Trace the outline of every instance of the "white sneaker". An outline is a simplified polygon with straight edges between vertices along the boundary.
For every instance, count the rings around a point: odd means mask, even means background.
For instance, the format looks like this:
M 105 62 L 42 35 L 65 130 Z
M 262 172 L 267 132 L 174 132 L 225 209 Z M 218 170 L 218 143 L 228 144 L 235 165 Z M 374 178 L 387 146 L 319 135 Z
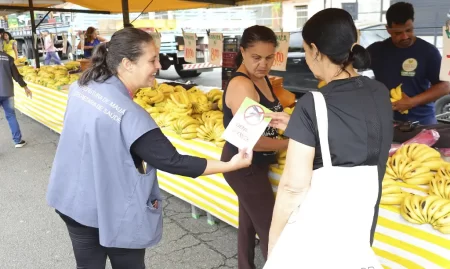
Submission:
M 20 148 L 24 147 L 27 143 L 23 140 L 22 139 L 19 143 L 15 144 L 15 148 Z

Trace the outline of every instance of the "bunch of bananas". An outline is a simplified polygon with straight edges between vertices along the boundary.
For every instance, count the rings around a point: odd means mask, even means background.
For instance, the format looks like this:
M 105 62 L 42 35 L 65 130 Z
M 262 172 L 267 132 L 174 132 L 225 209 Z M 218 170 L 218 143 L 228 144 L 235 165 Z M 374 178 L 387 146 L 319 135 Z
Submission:
M 429 187 L 429 191 L 430 195 L 435 195 L 442 198 L 449 199 L 450 201 L 450 164 L 444 164 L 446 165 L 442 166 L 436 174 L 434 178 L 430 181 Z
M 25 63 L 26 61 L 27 63 L 27 58 L 23 57 L 22 57 L 20 58 L 19 58 L 16 60 L 14 62 L 15 65 L 21 65 Z
M 223 113 L 220 111 L 209 111 L 202 114 L 202 123 L 205 123 L 210 120 L 215 121 L 222 121 L 223 123 Z
M 179 118 L 179 115 L 175 113 L 166 112 L 164 113 L 160 113 L 154 117 L 153 118 L 158 126 L 162 128 L 163 127 L 171 127 L 173 122 Z
M 284 112 L 290 115 L 292 115 L 292 114 L 294 110 L 294 108 L 287 107 L 283 109 Z M 279 135 L 283 135 L 284 134 L 284 130 L 282 130 L 278 129 L 278 133 Z
M 145 109 L 149 106 L 152 106 L 165 100 L 165 97 L 162 91 L 156 89 L 148 88 L 141 88 L 136 94 L 134 101 L 140 105 Z
M 223 126 L 223 122 L 221 120 L 207 119 L 205 120 L 203 125 L 199 126 L 197 129 L 197 137 L 207 142 L 218 141 L 221 143 L 222 139 L 222 135 L 224 130 Z
M 169 97 L 171 93 L 175 92 L 174 87 L 170 85 L 163 83 L 162 84 L 154 86 L 153 88 L 158 90 L 162 92 L 167 99 Z
M 394 154 L 394 156 L 388 158 L 388 160 L 385 174 L 384 179 L 388 179 L 395 180 L 399 179 L 408 184 L 415 185 L 428 184 L 434 176 L 434 175 L 428 167 L 422 166 L 422 163 L 418 161 L 412 161 L 404 156 L 400 155 Z
M 214 103 L 218 103 L 220 99 L 222 99 L 223 94 L 222 90 L 218 89 L 211 89 L 206 95 L 209 101 L 209 102 Z
M 428 196 L 424 197 L 416 195 L 411 194 L 411 195 L 406 196 L 401 205 L 400 209 L 400 213 L 404 219 L 411 223 L 418 224 L 423 224 L 427 223 L 432 225 L 434 229 L 439 231 L 445 234 L 450 234 L 450 200 L 441 198 L 437 196 Z
M 163 113 L 165 112 L 165 108 L 163 107 L 157 107 L 149 106 L 144 109 L 153 117 L 154 117 L 154 114 L 158 114 Z
M 409 192 L 404 192 L 402 188 L 395 184 L 397 183 L 393 180 L 383 180 L 382 189 L 382 194 L 380 203 L 384 205 L 399 205 L 401 204 L 408 193 Z
M 197 129 L 199 125 L 198 121 L 193 118 L 189 116 L 183 116 L 173 121 L 171 127 L 173 131 L 184 139 L 192 139 L 197 138 Z
M 181 116 L 185 115 L 189 115 L 189 116 L 193 114 L 192 103 L 190 102 L 188 93 L 186 91 L 183 91 L 179 92 L 175 92 L 170 94 L 170 99 L 167 100 L 166 111 L 171 111 Z
M 222 136 L 225 130 L 222 120 L 218 120 L 214 126 L 215 138 L 214 137 L 215 142 L 214 142 L 217 147 L 223 148 L 225 144 L 226 141 L 222 138 Z
M 207 96 L 204 93 L 200 92 L 194 92 L 192 93 L 188 91 L 189 94 L 189 98 L 192 105 L 193 113 L 199 114 L 210 111 L 212 109 L 212 105 L 208 100 Z
M 438 171 L 445 162 L 443 160 L 440 153 L 436 150 L 424 144 L 414 143 L 402 146 L 394 155 L 399 155 L 403 156 L 412 161 L 420 162 L 422 167 L 426 167 L 433 171 Z
M 401 90 L 402 83 L 395 88 L 391 89 L 390 94 L 391 98 L 391 102 L 393 103 L 398 101 L 402 99 L 402 88 Z M 402 114 L 408 114 L 408 110 L 404 110 L 406 111 L 399 112 Z
M 277 155 L 277 159 L 278 167 L 279 169 L 283 170 L 285 166 L 287 153 L 287 150 L 281 150 L 283 151 L 279 151 Z

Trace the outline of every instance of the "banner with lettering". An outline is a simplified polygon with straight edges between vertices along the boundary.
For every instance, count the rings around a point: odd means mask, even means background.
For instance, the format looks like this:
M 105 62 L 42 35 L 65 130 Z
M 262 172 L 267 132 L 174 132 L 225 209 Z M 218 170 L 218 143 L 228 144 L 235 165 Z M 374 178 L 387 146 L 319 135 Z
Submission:
M 209 36 L 209 41 L 210 63 L 216 65 L 220 66 L 222 61 L 223 43 L 223 34 L 219 33 L 210 33 Z
M 287 58 L 288 54 L 289 45 L 290 37 L 290 33 L 281 32 L 277 32 L 276 34 L 278 43 L 278 46 L 276 50 L 275 59 L 273 65 L 271 69 L 273 70 L 280 71 L 286 71 Z
M 186 62 L 191 63 L 196 63 L 196 43 L 197 37 L 195 33 L 185 33 L 183 34 L 184 40 L 184 57 Z
M 450 81 L 450 20 L 448 20 L 446 24 L 447 25 L 443 27 L 443 55 L 441 64 L 440 79 L 442 81 Z

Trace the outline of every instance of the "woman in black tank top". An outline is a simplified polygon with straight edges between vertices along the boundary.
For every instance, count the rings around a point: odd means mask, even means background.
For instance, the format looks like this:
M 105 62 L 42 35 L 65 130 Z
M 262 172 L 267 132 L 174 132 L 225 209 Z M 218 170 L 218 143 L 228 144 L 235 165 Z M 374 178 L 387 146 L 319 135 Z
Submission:
M 261 138 L 254 147 L 254 151 L 252 165 L 248 168 L 224 174 L 224 178 L 237 194 L 239 201 L 238 263 L 238 269 L 255 269 L 254 254 L 256 233 L 259 237 L 263 256 L 267 260 L 268 246 L 268 237 L 274 204 L 274 196 L 268 174 L 270 165 L 276 162 L 276 151 L 287 149 L 288 141 L 278 139 L 278 132 L 276 128 L 268 127 Z M 276 34 L 270 29 L 262 26 L 253 26 L 244 31 L 241 41 L 240 53 L 237 60 L 238 70 L 231 78 L 224 92 L 223 100 L 224 126 L 227 127 L 233 117 L 234 113 L 238 110 L 243 100 L 248 97 L 258 102 L 262 105 L 275 112 L 282 112 L 283 108 L 273 91 L 268 75 L 273 63 L 277 42 Z M 226 142 L 221 157 L 221 161 L 228 161 L 238 152 L 238 148 Z

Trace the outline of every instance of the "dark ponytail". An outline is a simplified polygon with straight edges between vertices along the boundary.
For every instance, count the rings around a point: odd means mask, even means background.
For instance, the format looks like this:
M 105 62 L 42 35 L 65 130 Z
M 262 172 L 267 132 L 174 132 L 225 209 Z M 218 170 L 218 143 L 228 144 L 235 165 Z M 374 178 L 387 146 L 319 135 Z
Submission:
M 107 42 L 99 45 L 94 48 L 93 55 L 91 59 L 91 65 L 82 75 L 79 80 L 79 85 L 85 86 L 91 81 L 103 82 L 113 75 L 113 73 L 108 67 L 106 59 L 108 53 Z
M 245 29 L 241 38 L 240 45 L 241 48 L 246 49 L 253 46 L 257 42 L 261 42 L 273 44 L 276 48 L 278 45 L 276 34 L 270 28 L 263 26 L 256 25 Z M 239 50 L 238 54 L 235 60 L 236 66 L 239 67 L 243 62 L 243 56 L 240 50 Z
M 342 9 L 333 8 L 329 8 L 318 12 L 309 19 L 305 24 L 303 28 L 302 34 L 304 41 L 307 45 L 315 44 L 319 52 L 327 56 L 332 63 L 341 67 L 342 71 L 351 64 L 357 69 L 365 69 L 370 67 L 370 55 L 366 49 L 356 43 L 358 38 L 358 33 L 351 15 L 346 11 Z
M 363 70 L 369 68 L 371 64 L 371 60 L 369 52 L 363 47 L 359 44 L 355 44 L 349 55 L 349 62 L 352 63 L 354 68 L 359 70 Z
M 86 86 L 90 81 L 103 82 L 113 75 L 117 75 L 118 68 L 124 58 L 126 58 L 135 63 L 143 53 L 142 46 L 143 44 L 147 44 L 153 41 L 151 35 L 144 31 L 136 28 L 127 27 L 114 33 L 109 42 L 98 45 L 94 48 L 91 60 L 92 62 L 91 66 L 85 71 L 78 81 L 80 86 Z

